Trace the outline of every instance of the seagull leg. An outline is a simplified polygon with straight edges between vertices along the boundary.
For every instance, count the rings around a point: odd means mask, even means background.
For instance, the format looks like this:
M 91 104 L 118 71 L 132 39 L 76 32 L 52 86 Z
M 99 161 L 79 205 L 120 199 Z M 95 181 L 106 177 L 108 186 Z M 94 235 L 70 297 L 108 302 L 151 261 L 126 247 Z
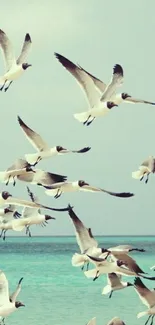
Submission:
M 89 120 L 91 116 L 90 114 L 85 122 L 83 122 L 83 125 L 87 124 L 87 123 Z
M 4 242 L 6 238 L 6 234 L 5 236 L 7 230 L 4 230 L 3 237 Z
M 62 193 L 60 189 L 58 189 L 57 194 L 53 197 L 56 199 L 60 197 Z
M 147 325 L 149 321 L 152 316 L 153 315 L 150 315 L 144 325 Z
M 154 325 L 153 324 L 154 317 L 155 315 L 152 315 L 152 319 L 150 325 Z
M 15 186 L 16 185 L 15 176 L 13 178 L 13 186 Z
M 6 183 L 6 187 L 8 185 L 11 177 L 11 176 L 10 174 Z
M 8 80 L 5 80 L 3 85 L 0 89 L 0 91 L 2 91 L 7 81 Z
M 94 282 L 98 277 L 99 273 L 99 270 L 97 270 L 96 275 L 93 279 Z
M 9 85 L 3 90 L 6 92 L 8 90 L 11 85 L 13 81 L 10 81 Z
M 81 268 L 82 272 L 84 270 L 85 262 Z
M 31 233 L 29 227 L 28 229 L 29 233 L 29 237 L 31 237 Z
M 144 174 L 140 179 L 140 181 L 142 181 L 144 177 Z
M 147 174 L 147 177 L 145 181 L 145 183 L 146 185 L 149 179 L 149 174 Z
M 3 316 L 2 321 L 3 325 L 5 325 L 5 318 Z
M 2 229 L 0 236 L 1 238 L 4 230 L 5 229 Z
M 113 293 L 113 289 L 110 293 L 109 298 L 111 298 Z
M 87 269 L 86 269 L 88 272 L 89 268 L 89 261 L 87 264 Z
M 87 122 L 87 126 L 88 126 L 94 121 L 95 117 L 91 120 L 92 121 Z

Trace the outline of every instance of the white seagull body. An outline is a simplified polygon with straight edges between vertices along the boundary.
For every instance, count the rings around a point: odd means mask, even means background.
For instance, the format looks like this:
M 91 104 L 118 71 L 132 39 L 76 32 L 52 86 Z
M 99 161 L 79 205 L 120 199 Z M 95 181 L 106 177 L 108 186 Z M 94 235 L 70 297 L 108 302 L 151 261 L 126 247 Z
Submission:
M 96 117 L 103 116 L 109 112 L 112 107 L 118 106 L 116 102 L 109 99 L 114 94 L 117 87 L 121 86 L 123 81 L 123 70 L 121 66 L 117 64 L 114 66 L 112 78 L 109 84 L 104 89 L 101 94 L 97 89 L 91 76 L 80 67 L 75 65 L 75 64 L 66 58 L 56 52 L 55 54 L 56 57 L 59 61 L 76 79 L 84 91 L 88 101 L 89 105 L 88 111 L 82 113 L 74 114 L 74 117 L 79 121 L 84 123 L 82 124 L 90 125 Z
M 125 282 L 121 281 L 121 277 L 123 277 L 119 274 L 114 273 L 111 273 L 107 274 L 108 285 L 105 286 L 102 291 L 102 295 L 106 295 L 106 294 L 110 293 L 109 298 L 113 297 L 112 296 L 113 291 L 120 290 L 126 288 L 130 286 L 132 286 L 134 285 L 129 282 Z
M 0 45 L 3 53 L 5 64 L 6 70 L 5 74 L 1 77 L 0 78 L 0 83 L 2 83 L 3 84 L 0 90 L 4 90 L 3 89 L 8 81 L 10 81 L 9 85 L 5 88 L 5 92 L 9 87 L 13 81 L 20 77 L 27 68 L 31 66 L 31 64 L 25 63 L 25 60 L 27 56 L 31 46 L 31 39 L 29 34 L 26 34 L 21 53 L 17 60 L 16 59 L 14 55 L 13 47 L 9 39 L 5 33 L 3 32 L 5 31 L 0 30 Z
M 123 102 L 130 103 L 143 103 L 148 104 L 155 105 L 155 103 L 143 100 L 136 99 L 125 93 L 116 94 L 117 88 L 122 85 L 123 81 L 123 70 L 121 66 L 117 64 L 114 68 L 113 75 L 111 82 L 107 85 L 103 82 L 95 77 L 85 70 L 80 66 L 75 64 L 63 56 L 55 52 L 56 57 L 63 66 L 75 77 L 77 81 L 80 85 L 85 93 L 86 96 L 89 103 L 89 111 L 79 114 L 75 114 L 74 117 L 85 124 L 89 125 L 93 121 L 95 117 L 105 115 L 113 106 L 117 106 Z M 110 100 L 114 105 L 108 108 L 108 104 Z
M 46 189 L 45 193 L 50 196 L 54 196 L 56 198 L 60 197 L 62 193 L 69 192 L 83 191 L 94 192 L 103 192 L 113 196 L 124 198 L 126 198 L 130 197 L 134 195 L 133 193 L 126 192 L 122 192 L 120 193 L 108 191 L 100 188 L 90 186 L 89 184 L 82 180 L 80 180 L 78 181 L 68 182 L 56 183 L 51 186 L 44 186 L 47 190 Z
M 66 149 L 61 146 L 57 146 L 52 148 L 51 149 L 48 145 L 42 138 L 40 135 L 26 125 L 20 117 L 18 115 L 18 121 L 21 127 L 27 138 L 32 145 L 38 152 L 33 154 L 26 154 L 25 157 L 28 163 L 32 165 L 38 164 L 37 163 L 41 160 L 47 158 L 49 158 L 53 156 L 60 155 L 67 153 L 84 153 L 90 150 L 92 148 L 88 147 L 85 147 L 79 150 L 70 150 Z
M 152 323 L 153 325 L 153 321 L 155 314 L 155 291 L 153 290 L 149 290 L 143 283 L 140 278 L 135 278 L 134 285 L 135 290 L 139 296 L 139 297 L 144 305 L 145 304 L 148 308 L 149 309 L 143 312 L 138 313 L 137 318 L 140 318 L 146 315 L 149 315 L 149 317 L 146 323 L 145 323 L 146 325 L 151 317 L 152 317 L 151 325 Z
M 155 158 L 153 156 L 149 156 L 149 158 L 143 162 L 140 166 L 138 171 L 132 172 L 132 177 L 135 179 L 139 179 L 141 182 L 143 179 L 145 175 L 146 177 L 145 183 L 147 183 L 149 179 L 149 175 L 152 173 L 155 173 Z
M 10 301 L 9 294 L 8 280 L 7 279 L 4 273 L 1 270 L 0 275 L 0 316 L 4 317 L 3 318 L 9 315 L 13 312 L 17 310 L 20 306 L 26 306 L 20 302 Z

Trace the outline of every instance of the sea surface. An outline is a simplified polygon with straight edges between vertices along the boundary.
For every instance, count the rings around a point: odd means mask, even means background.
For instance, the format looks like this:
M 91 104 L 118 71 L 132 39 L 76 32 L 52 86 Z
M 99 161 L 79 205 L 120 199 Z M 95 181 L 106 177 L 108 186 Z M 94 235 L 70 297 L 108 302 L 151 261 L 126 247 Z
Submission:
M 23 277 L 22 289 L 18 298 L 26 306 L 20 308 L 5 320 L 6 324 L 27 325 L 85 325 L 92 317 L 96 317 L 97 321 L 97 325 L 106 325 L 109 320 L 116 316 L 120 317 L 127 325 L 145 324 L 146 316 L 138 320 L 136 316 L 138 312 L 148 309 L 143 305 L 133 287 L 129 287 L 120 291 L 114 292 L 111 299 L 106 296 L 101 295 L 102 288 L 106 284 L 107 280 L 106 275 L 101 277 L 94 282 L 92 279 L 87 279 L 80 268 L 73 267 L 71 264 L 71 258 L 74 253 L 79 251 L 76 241 L 74 237 L 7 237 L 5 242 L 0 241 L 0 258 L 1 262 L 0 267 L 5 273 L 9 281 L 10 293 L 14 290 L 19 279 Z M 155 272 L 149 270 L 150 266 L 155 265 L 155 237 L 96 237 L 100 244 L 100 247 L 109 247 L 121 244 L 130 244 L 136 247 L 147 249 L 145 253 L 136 252 L 132 254 L 142 269 L 155 277 Z M 144 280 L 144 283 L 150 288 L 155 288 L 155 281 Z M 133 281 L 135 277 L 123 277 L 129 281 Z

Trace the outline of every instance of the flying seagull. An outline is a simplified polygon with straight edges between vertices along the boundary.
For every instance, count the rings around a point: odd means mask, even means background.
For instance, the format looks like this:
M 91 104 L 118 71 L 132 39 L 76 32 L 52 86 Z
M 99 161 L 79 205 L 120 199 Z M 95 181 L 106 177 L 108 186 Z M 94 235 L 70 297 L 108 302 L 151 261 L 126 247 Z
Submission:
M 67 177 L 65 176 L 52 173 L 43 171 L 44 170 L 36 169 L 34 170 L 26 160 L 22 159 L 17 159 L 14 164 L 9 167 L 6 171 L 2 172 L 0 172 L 0 180 L 8 185 L 10 183 L 8 182 L 13 182 L 14 187 L 16 183 L 16 179 L 34 184 L 39 185 L 51 185 L 55 183 L 62 182 L 66 181 Z
M 8 192 L 4 191 L 0 193 L 0 205 L 8 205 L 8 204 L 20 206 L 26 206 L 32 208 L 41 208 L 56 211 L 68 211 L 68 207 L 66 208 L 53 208 L 46 206 L 43 205 L 39 203 L 32 202 L 25 200 L 24 200 L 17 198 L 12 197 L 12 195 Z
M 56 57 L 63 66 L 75 77 L 77 81 L 83 89 L 87 98 L 89 106 L 88 111 L 76 114 L 73 115 L 79 122 L 83 122 L 84 125 L 90 125 L 96 117 L 103 116 L 107 114 L 114 106 L 119 106 L 114 101 L 109 99 L 111 98 L 117 88 L 122 85 L 123 79 L 123 71 L 122 67 L 118 64 L 114 65 L 112 77 L 110 82 L 101 94 L 96 88 L 94 82 L 91 76 L 87 73 L 79 66 L 76 65 L 72 62 L 63 56 L 55 52 Z
M 115 107 L 123 102 L 130 103 L 141 103 L 155 105 L 155 103 L 143 100 L 136 99 L 132 97 L 127 93 L 123 92 L 124 93 L 116 94 L 117 88 L 122 85 L 123 81 L 123 69 L 120 65 L 116 64 L 113 70 L 113 76 L 111 82 L 107 85 L 103 82 L 85 70 L 79 65 L 76 65 L 72 62 L 63 56 L 55 52 L 56 57 L 63 66 L 75 77 L 77 81 L 84 91 L 86 95 L 87 99 L 89 103 L 89 111 L 79 114 L 75 114 L 74 117 L 85 124 L 89 125 L 94 119 L 98 114 L 104 114 L 109 111 L 110 107 L 103 110 L 103 103 L 113 103 Z M 96 105 L 99 109 L 97 111 Z M 95 117 L 94 111 L 96 115 Z M 92 116 L 91 114 L 92 111 Z
M 38 152 L 33 154 L 26 154 L 25 157 L 28 163 L 35 165 L 36 164 L 41 160 L 45 158 L 48 158 L 57 155 L 68 153 L 84 153 L 90 150 L 92 148 L 88 147 L 85 147 L 79 150 L 69 150 L 59 145 L 52 148 L 49 147 L 47 143 L 43 140 L 41 136 L 26 125 L 20 117 L 18 115 L 18 121 L 22 129 L 26 136 L 29 141 Z
M 25 306 L 22 302 L 13 300 L 10 300 L 9 294 L 9 290 L 8 281 L 5 275 L 1 270 L 0 272 L 0 316 L 4 318 L 5 317 L 9 315 L 13 312 L 17 310 L 17 308 L 24 306 Z
M 153 156 L 149 156 L 148 159 L 143 162 L 140 166 L 138 171 L 132 172 L 132 177 L 135 179 L 139 179 L 141 181 L 143 180 L 146 175 L 146 177 L 145 184 L 146 182 L 146 185 L 149 179 L 149 175 L 152 173 L 155 173 L 155 158 Z
M 148 307 L 148 310 L 147 310 L 143 312 L 138 313 L 137 318 L 140 318 L 146 315 L 150 315 L 145 323 L 145 325 L 149 322 L 149 321 L 151 317 L 151 321 L 150 325 L 154 324 L 153 323 L 153 321 L 155 314 L 155 291 L 153 290 L 149 290 L 143 283 L 140 278 L 136 277 L 134 283 L 134 287 L 142 302 L 144 304 Z
M 84 191 L 93 192 L 103 192 L 108 194 L 114 196 L 122 198 L 126 198 L 134 196 L 134 194 L 129 192 L 124 192 L 118 193 L 105 190 L 100 188 L 94 187 L 93 187 L 87 183 L 83 180 L 79 180 L 77 181 L 69 182 L 67 181 L 53 184 L 52 186 L 44 186 L 46 189 L 45 193 L 50 196 L 54 196 L 56 198 L 60 197 L 63 193 L 68 192 Z
M 6 237 L 6 233 L 8 230 L 12 230 L 12 224 L 13 220 L 21 217 L 21 214 L 16 210 L 16 206 L 12 205 L 9 205 L 9 206 L 3 209 L 0 209 L 0 226 L 1 232 L 0 237 L 2 237 L 4 241 Z
M 89 259 L 86 254 L 90 254 L 94 256 L 99 256 L 103 253 L 108 251 L 106 249 L 98 248 L 98 243 L 94 238 L 92 233 L 91 228 L 86 228 L 82 221 L 79 218 L 75 213 L 70 205 L 67 207 L 69 208 L 68 213 L 74 225 L 75 229 L 76 240 L 81 252 L 81 254 L 77 253 L 74 254 L 72 258 L 72 265 L 77 267 L 81 266 L 83 271 L 85 263 L 87 263 L 87 269 L 88 271 L 89 263 Z
M 128 282 L 121 281 L 122 276 L 119 274 L 117 274 L 113 272 L 114 273 L 108 273 L 107 276 L 108 284 L 104 287 L 102 291 L 102 295 L 106 295 L 106 294 L 110 293 L 109 298 L 111 298 L 114 291 L 123 289 L 133 285 L 132 283 Z
M 28 67 L 32 66 L 31 64 L 25 63 L 25 59 L 26 59 L 32 43 L 30 35 L 27 33 L 25 37 L 21 53 L 17 60 L 16 59 L 14 53 L 13 47 L 11 42 L 5 33 L 5 32 L 0 29 L 0 44 L 2 51 L 5 63 L 6 72 L 5 73 L 1 78 L 0 76 L 0 83 L 4 85 L 0 88 L 1 91 L 5 87 L 4 91 L 7 91 L 10 86 L 15 79 L 19 78 Z M 5 86 L 8 81 L 10 82 L 6 88 Z
M 46 225 L 47 221 L 47 220 L 54 219 L 55 219 L 54 217 L 47 215 L 42 214 L 40 208 L 39 209 L 37 208 L 24 207 L 23 209 L 21 218 L 17 220 L 17 219 L 12 222 L 12 229 L 18 231 L 22 231 L 26 226 L 26 235 L 28 232 L 29 236 L 30 237 L 31 237 L 30 226 L 33 225 L 41 224 L 42 225 Z M 32 202 L 37 202 L 37 198 L 34 195 L 30 190 L 28 186 L 27 189 L 27 190 Z
M 16 289 L 9 297 L 10 302 L 15 303 L 18 296 L 21 290 L 21 285 L 23 278 L 24 277 L 20 278 L 20 279 L 16 288 Z M 1 320 L 4 325 L 4 322 L 5 318 L 4 317 L 2 318 L 1 316 Z

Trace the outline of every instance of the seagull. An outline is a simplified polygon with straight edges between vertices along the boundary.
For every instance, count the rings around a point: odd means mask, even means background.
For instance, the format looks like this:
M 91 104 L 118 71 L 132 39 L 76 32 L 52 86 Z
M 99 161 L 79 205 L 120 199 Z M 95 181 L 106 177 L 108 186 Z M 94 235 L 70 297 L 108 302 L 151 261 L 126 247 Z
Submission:
M 145 325 L 149 322 L 150 318 L 152 318 L 151 321 L 150 325 L 154 324 L 153 323 L 153 321 L 155 314 L 155 291 L 153 290 L 149 290 L 143 283 L 140 278 L 136 277 L 134 281 L 134 287 L 141 300 L 149 309 L 143 312 L 138 313 L 137 318 L 140 318 L 146 315 L 150 315 L 149 316 L 146 322 L 145 321 Z
M 8 168 L 5 172 L 0 172 L 0 180 L 6 184 L 7 185 L 11 182 L 13 182 L 14 187 L 16 185 L 16 181 L 15 178 L 21 181 L 23 181 L 28 182 L 32 184 L 36 184 L 41 186 L 46 185 L 52 185 L 52 184 L 66 181 L 67 177 L 65 176 L 52 173 L 43 171 L 44 170 L 36 169 L 34 170 L 26 160 L 22 159 L 17 159 L 13 165 Z
M 116 317 L 113 318 L 113 319 L 109 321 L 107 325 L 125 325 L 125 324 L 120 318 Z
M 27 56 L 30 49 L 32 43 L 30 35 L 27 33 L 25 37 L 21 53 L 17 60 L 15 58 L 12 44 L 5 32 L 0 29 L 0 44 L 4 58 L 6 71 L 4 75 L 0 78 L 0 82 L 4 84 L 2 86 L 0 89 L 2 91 L 8 81 L 10 81 L 8 85 L 4 90 L 7 91 L 10 86 L 14 80 L 20 77 L 26 69 L 33 65 L 24 62 Z
M 117 246 L 108 248 L 108 249 L 111 253 L 117 251 L 115 252 L 119 252 L 128 253 L 134 251 L 145 252 L 145 249 L 141 248 L 143 249 L 134 247 L 131 245 L 119 245 Z
M 81 67 L 76 65 L 72 62 L 63 56 L 57 53 L 54 53 L 59 62 L 75 77 L 77 81 L 83 89 L 86 95 L 88 102 L 89 106 L 88 111 L 82 113 L 74 114 L 74 116 L 79 122 L 83 122 L 84 125 L 90 125 L 94 120 L 97 117 L 106 115 L 113 107 L 118 106 L 116 102 L 109 99 L 115 92 L 116 88 L 122 85 L 123 79 L 123 71 L 122 67 L 118 64 L 115 65 L 113 69 L 113 74 L 110 82 L 101 94 L 96 88 L 94 82 L 90 74 L 86 73 Z
M 74 225 L 75 229 L 75 233 L 77 242 L 81 252 L 81 254 L 75 253 L 72 258 L 72 265 L 75 266 L 82 266 L 82 271 L 84 268 L 85 263 L 87 263 L 87 269 L 88 271 L 89 263 L 89 259 L 86 254 L 90 254 L 94 256 L 99 256 L 103 253 L 108 251 L 106 249 L 98 248 L 98 243 L 94 238 L 92 233 L 91 228 L 86 228 L 85 226 L 75 213 L 71 207 L 69 204 L 68 209 L 69 207 L 68 213 Z
M 130 286 L 133 286 L 133 284 L 129 282 L 125 282 L 121 281 L 122 276 L 119 274 L 117 274 L 113 272 L 114 273 L 111 273 L 107 274 L 108 285 L 107 285 L 103 288 L 102 295 L 104 295 L 110 293 L 109 298 L 111 298 L 114 291 L 119 290 L 126 288 Z
M 143 273 L 142 269 L 140 274 L 137 269 L 137 265 L 135 266 L 133 262 L 132 268 L 128 267 L 128 264 L 122 260 L 108 261 L 106 255 L 106 258 L 100 258 L 91 256 L 87 254 L 87 255 L 90 260 L 96 267 L 95 269 L 92 269 L 84 272 L 85 276 L 88 278 L 93 278 L 93 282 L 94 281 L 102 274 L 114 273 L 129 276 L 137 276 L 142 277 L 146 279 L 153 280 L 155 280 L 155 277 L 148 277 L 143 275 L 144 271 Z
M 6 208 L 2 209 L 0 209 L 0 229 L 2 230 L 0 236 L 1 237 L 2 237 L 4 241 L 6 237 L 6 234 L 7 230 L 12 230 L 12 222 L 13 220 L 21 217 L 21 214 L 16 210 L 16 206 L 12 205 L 10 205 Z
M 59 61 L 76 79 L 84 91 L 86 95 L 87 99 L 89 103 L 89 111 L 84 113 L 79 114 L 75 114 L 74 117 L 85 124 L 89 125 L 93 121 L 96 116 L 100 114 L 104 114 L 109 111 L 109 109 L 124 102 L 133 104 L 140 103 L 155 105 L 154 102 L 147 101 L 133 98 L 129 94 L 124 92 L 119 94 L 115 93 L 117 88 L 122 85 L 123 81 L 123 69 L 120 65 L 116 64 L 113 70 L 113 76 L 111 82 L 107 85 L 103 82 L 85 70 L 79 65 L 76 65 L 72 62 L 63 56 L 57 53 L 54 54 Z M 107 106 L 105 109 L 105 101 Z M 110 105 L 108 109 L 108 104 Z M 102 108 L 104 104 L 104 109 Z M 110 106 L 113 104 L 111 108 Z
M 15 291 L 9 296 L 9 298 L 10 302 L 11 302 L 15 303 L 18 296 L 21 290 L 21 283 L 23 279 L 23 276 L 19 281 Z M 5 318 L 1 318 L 3 319 L 1 320 L 4 325 L 4 322 Z
M 134 194 L 129 192 L 124 192 L 118 193 L 105 190 L 100 188 L 94 187 L 93 187 L 87 183 L 83 180 L 77 180 L 79 181 L 67 182 L 68 181 L 53 184 L 52 186 L 44 186 L 47 190 L 46 189 L 45 193 L 50 196 L 54 196 L 56 198 L 60 197 L 63 194 L 61 193 L 70 192 L 80 191 L 99 192 L 103 192 L 117 197 L 126 198 L 134 196 Z
M 151 270 L 155 271 L 155 265 L 151 266 L 153 267 L 150 267 Z
M 25 157 L 28 163 L 35 165 L 41 160 L 45 158 L 49 158 L 53 156 L 59 155 L 67 153 L 84 153 L 90 150 L 92 148 L 88 147 L 85 147 L 79 150 L 70 150 L 66 149 L 59 145 L 52 148 L 49 147 L 47 143 L 43 140 L 41 136 L 26 125 L 20 117 L 18 115 L 18 122 L 26 136 L 29 141 L 38 152 L 33 154 L 26 154 Z
M 56 211 L 68 211 L 68 207 L 66 208 L 53 208 L 46 206 L 43 205 L 39 203 L 31 202 L 17 198 L 12 197 L 12 195 L 8 192 L 4 191 L 0 193 L 0 205 L 8 205 L 8 204 L 20 206 L 25 206 L 33 208 L 41 208 Z
M 12 229 L 16 231 L 22 231 L 26 226 L 26 235 L 28 232 L 29 236 L 30 237 L 31 237 L 30 226 L 36 224 L 34 225 L 41 224 L 46 224 L 47 222 L 47 220 L 54 219 L 56 218 L 46 215 L 41 214 L 41 210 L 37 208 L 24 207 L 22 213 L 22 215 L 20 219 L 17 219 L 12 222 Z M 33 202 L 37 202 L 37 199 L 30 190 L 28 186 L 27 189 L 27 190 L 30 197 Z
M 9 294 L 9 290 L 8 281 L 4 273 L 5 272 L 0 271 L 0 316 L 4 317 L 3 318 L 9 315 L 13 312 L 17 310 L 16 309 L 20 307 L 25 306 L 22 302 L 18 301 L 10 301 Z
M 155 173 L 155 158 L 153 156 L 149 156 L 148 159 L 143 162 L 140 166 L 138 171 L 132 172 L 132 177 L 135 179 L 140 179 L 141 182 L 144 178 L 145 175 L 146 177 L 145 184 L 146 182 L 146 185 L 149 179 L 149 175 L 152 173 Z

